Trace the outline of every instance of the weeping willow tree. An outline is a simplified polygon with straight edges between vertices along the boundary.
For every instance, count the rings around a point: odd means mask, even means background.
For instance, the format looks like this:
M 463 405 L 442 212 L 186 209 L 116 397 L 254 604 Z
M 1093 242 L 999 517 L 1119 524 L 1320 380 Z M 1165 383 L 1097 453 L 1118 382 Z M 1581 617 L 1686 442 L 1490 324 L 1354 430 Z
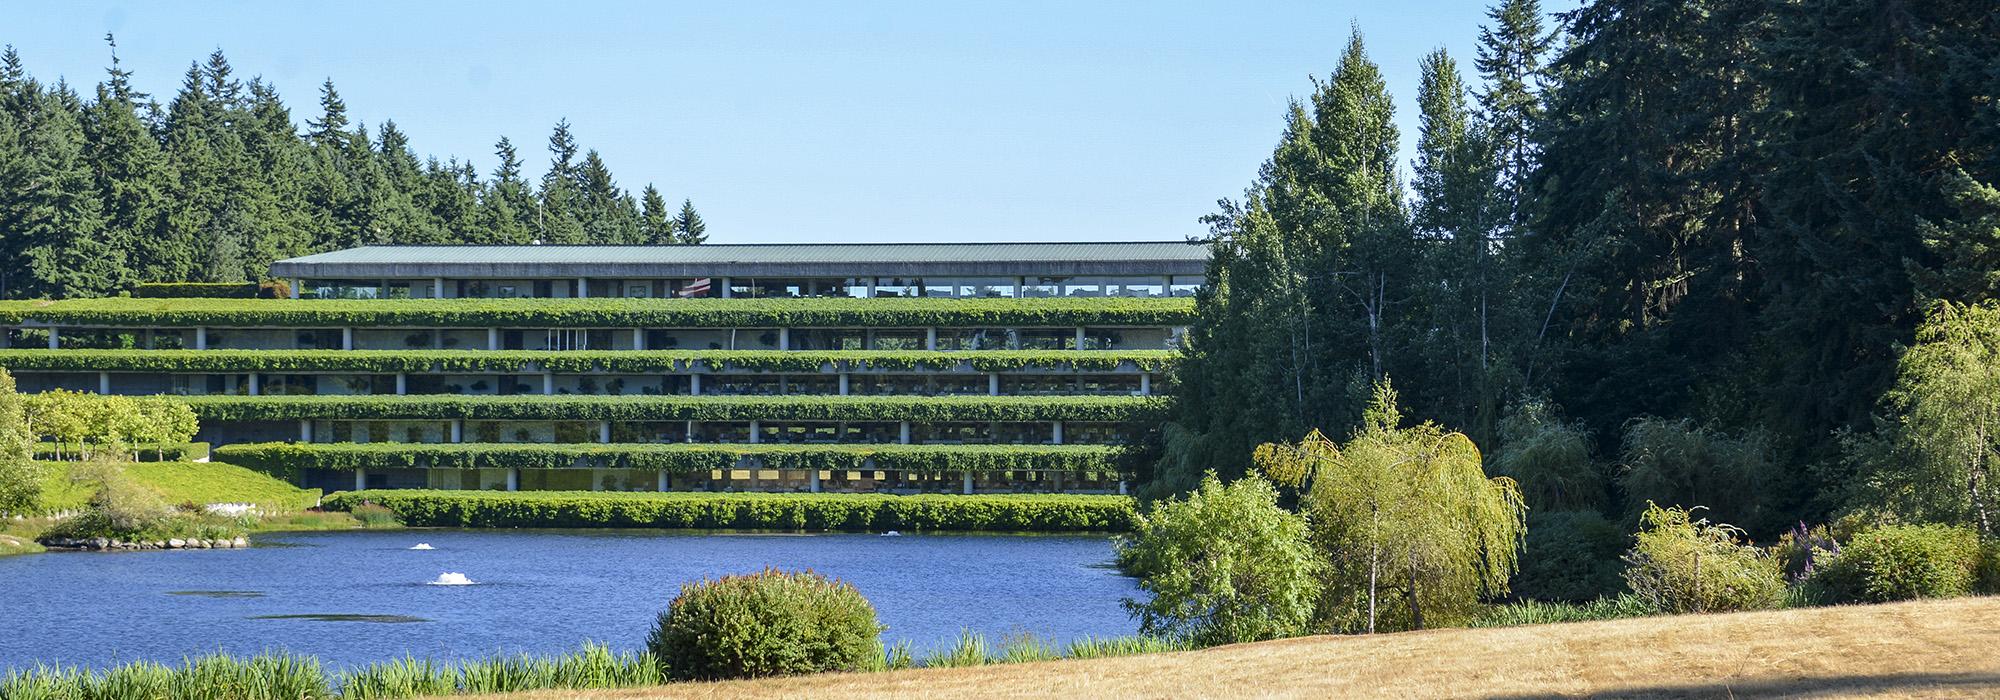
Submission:
M 1255 450 L 1255 463 L 1277 482 L 1302 489 L 1317 544 L 1325 549 L 1332 566 L 1322 610 L 1326 623 L 1335 630 L 1415 629 L 1462 620 L 1475 611 L 1481 599 L 1506 595 L 1525 530 L 1525 504 L 1513 479 L 1486 477 L 1478 448 L 1465 436 L 1427 422 L 1403 429 L 1394 391 L 1386 381 L 1377 386 L 1361 427 L 1346 445 L 1336 445 L 1315 430 L 1296 444 L 1263 444 Z
M 1885 399 L 1893 417 L 1874 440 L 1857 442 L 1857 455 L 1865 464 L 1864 505 L 1883 507 L 1915 520 L 1969 525 L 1990 536 L 2000 533 L 2000 490 L 1991 473 L 2000 454 L 2000 307 L 1993 304 L 1963 305 L 1940 303 L 1918 331 L 1916 343 L 1899 359 L 1897 384 Z

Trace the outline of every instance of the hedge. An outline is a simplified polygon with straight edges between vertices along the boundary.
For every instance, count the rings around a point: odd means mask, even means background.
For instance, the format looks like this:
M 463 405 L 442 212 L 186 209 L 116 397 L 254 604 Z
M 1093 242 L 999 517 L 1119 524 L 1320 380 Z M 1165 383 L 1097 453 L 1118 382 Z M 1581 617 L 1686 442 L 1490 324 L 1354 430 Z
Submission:
M 489 443 L 426 444 L 394 443 L 280 443 L 228 444 L 215 449 L 216 459 L 274 474 L 291 475 L 300 469 L 499 468 L 550 469 L 581 468 L 618 468 L 690 473 L 736 468 L 741 458 L 752 458 L 768 469 L 845 471 L 879 469 L 921 473 L 1023 471 L 1068 472 L 1113 472 L 1113 447 L 1089 445 L 906 445 L 896 444 L 834 445 L 668 444 L 511 444 Z
M 326 508 L 341 510 L 369 502 L 387 507 L 411 526 L 535 528 L 570 527 L 714 528 L 871 531 L 893 530 L 1002 531 L 1128 531 L 1135 517 L 1134 501 L 1127 496 L 1059 494 L 1039 495 L 923 495 L 729 493 L 501 492 L 415 490 L 371 490 L 333 494 L 323 501 Z
M 396 395 L 331 396 L 307 395 L 261 396 L 232 395 L 174 397 L 187 403 L 202 421 L 293 420 L 305 419 L 470 420 L 727 421 L 761 420 L 965 422 L 994 421 L 1129 421 L 1158 415 L 1168 400 L 1162 397 L 1134 396 L 848 396 L 826 395 L 766 396 Z
M 0 324 L 15 325 L 31 322 L 64 326 L 159 327 L 347 327 L 711 327 L 942 327 L 1137 326 L 1185 325 L 1193 320 L 1192 298 L 909 299 L 812 298 L 808 299 L 413 299 L 357 300 L 100 298 L 51 301 L 0 301 Z
M 1169 350 L 1093 351 L 992 350 L 974 351 L 630 351 L 348 350 L 189 350 L 83 349 L 52 352 L 45 349 L 0 349 L 0 367 L 18 371 L 86 372 L 105 371 L 142 372 L 359 372 L 392 373 L 580 372 L 639 373 L 736 370 L 757 372 L 886 371 L 952 371 L 964 366 L 978 372 L 1037 371 L 1116 371 L 1125 361 L 1146 372 L 1164 371 L 1179 355 Z
M 131 297 L 144 298 L 174 298 L 253 299 L 260 297 L 260 286 L 253 282 L 232 283 L 228 282 L 211 283 L 207 282 L 162 282 L 160 283 L 141 283 L 134 286 L 131 292 Z

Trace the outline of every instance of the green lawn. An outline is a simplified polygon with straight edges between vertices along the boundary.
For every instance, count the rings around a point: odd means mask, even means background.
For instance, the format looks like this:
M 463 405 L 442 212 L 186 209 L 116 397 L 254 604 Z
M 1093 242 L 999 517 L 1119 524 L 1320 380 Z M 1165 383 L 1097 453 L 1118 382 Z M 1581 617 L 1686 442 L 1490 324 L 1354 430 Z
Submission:
M 169 503 L 252 503 L 267 507 L 288 510 L 301 510 L 314 506 L 320 494 L 318 490 L 300 489 L 264 473 L 220 462 L 136 462 L 124 465 L 126 473 L 135 480 L 158 491 Z M 92 490 L 88 485 L 73 483 L 70 476 L 71 463 L 50 463 L 54 468 L 45 484 L 44 503 L 47 510 L 70 510 L 85 507 Z

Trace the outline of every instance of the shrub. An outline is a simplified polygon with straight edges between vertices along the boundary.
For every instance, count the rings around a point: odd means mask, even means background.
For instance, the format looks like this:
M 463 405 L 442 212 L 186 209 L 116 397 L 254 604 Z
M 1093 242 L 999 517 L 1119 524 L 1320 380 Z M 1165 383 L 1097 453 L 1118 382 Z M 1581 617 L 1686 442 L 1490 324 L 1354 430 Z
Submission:
M 1623 588 L 1620 555 L 1626 550 L 1629 536 L 1613 523 L 1595 511 L 1559 511 L 1530 514 L 1527 519 L 1527 530 L 1520 568 L 1511 588 L 1516 598 L 1581 603 L 1618 593 Z
M 852 586 L 809 572 L 765 571 L 686 584 L 659 621 L 647 644 L 669 677 L 686 681 L 792 675 L 832 671 L 859 671 L 880 663 L 882 626 L 869 602 Z
M 1781 536 L 1778 544 L 1772 548 L 1772 555 L 1778 561 L 1788 583 L 1799 584 L 1811 578 L 1823 567 L 1840 554 L 1842 548 L 1828 526 L 1809 527 L 1802 522 Z
M 1138 519 L 1133 537 L 1118 544 L 1118 561 L 1122 569 L 1140 578 L 1140 587 L 1152 596 L 1143 603 L 1127 598 L 1123 606 L 1140 619 L 1141 632 L 1209 645 L 1263 640 L 1298 635 L 1307 629 L 1320 593 L 1324 565 L 1309 541 L 1306 519 L 1277 506 L 1275 489 L 1264 479 L 1252 475 L 1225 487 L 1211 473 L 1187 499 L 1159 502 Z
M 1936 524 L 1887 526 L 1857 534 L 1832 562 L 1810 579 L 1820 599 L 1827 602 L 1882 602 L 1920 598 L 1955 597 L 1971 593 L 1980 564 L 1981 548 L 1977 533 L 1967 528 Z
M 1661 610 L 1648 599 L 1629 593 L 1612 597 L 1604 597 L 1582 603 L 1525 601 L 1496 606 L 1471 622 L 1470 627 L 1500 627 L 1555 623 L 1609 620 L 1661 614 Z
M 353 507 L 349 513 L 365 528 L 390 528 L 398 526 L 402 523 L 395 512 L 384 506 L 364 503 Z
M 1719 612 L 1767 608 L 1778 604 L 1785 588 L 1777 562 L 1761 549 L 1740 543 L 1741 530 L 1733 526 L 1692 519 L 1690 511 L 1676 507 L 1664 508 L 1650 504 L 1641 517 L 1642 529 L 1636 536 L 1636 545 L 1626 556 L 1625 580 L 1634 592 L 1665 612 Z
M 325 507 L 338 511 L 371 502 L 394 510 L 406 525 L 456 527 L 601 527 L 712 528 L 870 531 L 881 530 L 1020 531 L 1128 531 L 1135 517 L 1132 498 L 1112 495 L 1050 494 L 901 495 L 867 494 L 643 492 L 509 492 L 386 490 L 339 493 L 325 499 Z
M 1756 533 L 1770 533 L 1784 526 L 1782 522 L 1772 522 L 1770 497 L 1783 491 L 1773 487 L 1778 477 L 1767 438 L 1758 433 L 1733 437 L 1702 427 L 1686 419 L 1675 420 L 1650 418 L 1629 422 L 1622 443 L 1623 470 L 1618 480 L 1634 513 L 1654 503 L 1683 508 L 1703 507 Z
M 1989 540 L 1982 543 L 1980 565 L 1974 585 L 1975 593 L 1989 595 L 2000 595 L 2000 540 Z

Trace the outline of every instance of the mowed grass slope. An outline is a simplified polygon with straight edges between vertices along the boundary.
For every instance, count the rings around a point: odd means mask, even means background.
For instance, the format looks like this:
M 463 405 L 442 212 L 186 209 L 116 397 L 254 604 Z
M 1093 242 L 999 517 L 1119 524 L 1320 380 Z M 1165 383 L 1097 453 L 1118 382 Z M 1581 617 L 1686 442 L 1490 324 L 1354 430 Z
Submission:
M 499 696 L 514 700 L 678 698 L 1071 697 L 1083 698 L 1280 697 L 1322 698 L 1777 697 L 2000 697 L 2000 598 L 1989 597 L 1717 615 L 1679 616 L 1490 629 L 1451 629 L 1362 637 L 1319 636 L 1185 652 L 1104 659 L 867 674 L 840 674 L 738 682 L 676 685 L 629 691 L 550 691 Z
M 251 503 L 280 510 L 301 510 L 315 505 L 320 495 L 317 489 L 301 489 L 264 473 L 225 463 L 184 461 L 180 462 L 136 462 L 123 465 L 125 473 L 134 480 L 159 492 L 168 503 Z M 75 483 L 69 471 L 77 465 L 69 462 L 55 462 L 44 487 L 44 505 L 49 510 L 79 510 L 87 504 L 94 489 L 91 485 Z

